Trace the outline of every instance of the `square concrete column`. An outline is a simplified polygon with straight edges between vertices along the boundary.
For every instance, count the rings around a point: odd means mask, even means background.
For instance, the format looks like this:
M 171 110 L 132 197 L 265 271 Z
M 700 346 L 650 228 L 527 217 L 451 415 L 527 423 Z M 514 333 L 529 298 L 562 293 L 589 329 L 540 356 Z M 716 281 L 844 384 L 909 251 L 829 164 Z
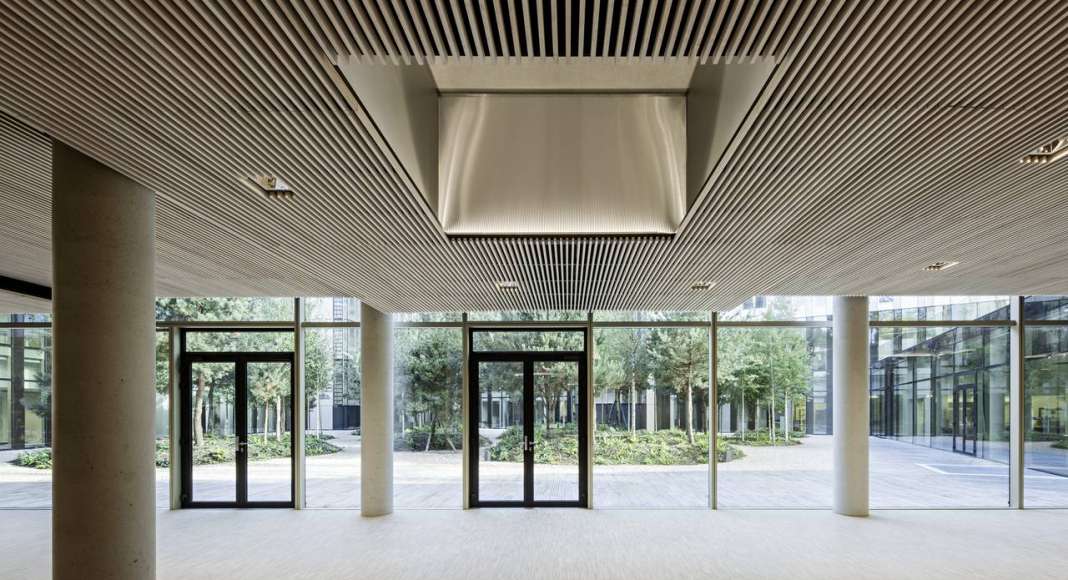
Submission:
M 154 199 L 154 193 L 111 169 L 62 144 L 53 143 L 53 350 L 54 354 L 53 423 L 53 577 L 57 579 L 99 578 L 141 580 L 155 577 L 155 442 Z
M 834 511 L 840 514 L 854 516 L 867 516 L 869 512 L 869 360 L 868 303 L 867 297 L 835 297 L 833 311 L 833 379 Z
M 362 303 L 361 310 L 361 510 L 362 516 L 377 516 L 393 513 L 393 359 L 392 355 L 393 337 L 392 316 Z

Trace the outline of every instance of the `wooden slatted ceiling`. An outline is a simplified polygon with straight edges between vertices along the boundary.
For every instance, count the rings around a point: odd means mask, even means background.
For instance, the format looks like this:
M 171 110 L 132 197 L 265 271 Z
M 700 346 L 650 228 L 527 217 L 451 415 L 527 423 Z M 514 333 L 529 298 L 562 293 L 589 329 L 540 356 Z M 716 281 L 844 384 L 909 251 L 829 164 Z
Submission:
M 47 135 L 65 141 L 158 191 L 158 284 L 161 295 L 352 295 L 387 310 L 526 309 L 726 309 L 752 294 L 1055 294 L 1068 292 L 1068 163 L 1022 166 L 1017 159 L 1039 144 L 1068 134 L 1064 96 L 1068 90 L 1068 45 L 1050 41 L 1068 33 L 1068 3 L 1011 1 L 733 2 L 476 0 L 364 2 L 321 1 L 145 2 L 111 0 L 91 3 L 0 1 L 0 110 L 19 122 L 0 121 L 0 273 L 40 283 L 50 282 Z M 332 61 L 341 54 L 396 63 L 449 59 L 505 66 L 516 58 L 577 56 L 724 61 L 770 56 L 780 62 L 770 84 L 726 153 L 676 238 L 446 239 L 416 190 L 404 179 L 364 112 L 354 109 Z M 299 193 L 294 200 L 269 200 L 248 188 L 243 178 L 257 174 L 279 174 Z M 943 259 L 962 263 L 940 274 L 923 273 L 921 266 Z M 518 292 L 498 292 L 496 280 L 519 280 Z M 690 290 L 697 279 L 719 282 L 709 293 Z

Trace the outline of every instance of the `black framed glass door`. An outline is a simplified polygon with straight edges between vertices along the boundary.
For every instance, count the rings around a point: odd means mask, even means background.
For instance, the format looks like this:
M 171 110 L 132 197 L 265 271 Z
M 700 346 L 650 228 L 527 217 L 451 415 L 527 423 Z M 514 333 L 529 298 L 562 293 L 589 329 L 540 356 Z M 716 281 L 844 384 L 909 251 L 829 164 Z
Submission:
M 585 507 L 587 502 L 587 391 L 585 331 L 565 330 L 582 334 L 583 351 L 472 351 L 469 360 L 470 406 L 469 449 L 477 450 L 469 464 L 469 498 L 471 507 Z M 492 330 L 472 329 L 472 345 L 476 345 L 475 334 Z
M 953 399 L 953 419 L 954 423 L 953 444 L 953 451 L 970 455 L 976 455 L 976 446 L 978 418 L 977 414 L 976 385 L 971 384 L 957 386 L 954 390 Z
M 186 352 L 182 351 L 180 380 L 182 484 L 181 507 L 293 507 L 294 488 L 293 475 L 294 439 L 291 432 L 294 413 L 293 384 L 294 356 L 292 352 Z

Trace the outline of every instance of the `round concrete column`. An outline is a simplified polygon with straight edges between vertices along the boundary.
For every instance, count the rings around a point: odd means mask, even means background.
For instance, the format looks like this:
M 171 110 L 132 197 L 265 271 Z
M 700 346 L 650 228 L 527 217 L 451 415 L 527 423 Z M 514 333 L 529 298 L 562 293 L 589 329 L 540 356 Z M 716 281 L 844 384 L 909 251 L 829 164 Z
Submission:
M 361 512 L 363 516 L 377 516 L 393 513 L 393 363 L 392 356 L 393 334 L 392 317 L 362 303 L 361 308 L 361 474 Z
M 868 301 L 866 297 L 835 297 L 833 312 L 833 428 L 834 450 L 834 511 L 840 514 L 854 516 L 867 516 L 869 512 L 869 366 Z
M 155 403 L 154 374 L 154 193 L 129 179 L 60 143 L 53 143 L 53 401 L 53 577 L 57 579 L 107 578 L 112 579 L 149 579 L 155 577 L 155 500 L 154 433 Z

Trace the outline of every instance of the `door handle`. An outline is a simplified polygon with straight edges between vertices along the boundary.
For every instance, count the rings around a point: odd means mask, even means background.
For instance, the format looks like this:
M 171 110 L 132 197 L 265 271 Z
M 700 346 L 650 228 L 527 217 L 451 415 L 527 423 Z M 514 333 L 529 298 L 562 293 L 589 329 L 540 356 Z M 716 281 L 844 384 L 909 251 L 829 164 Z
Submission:
M 235 453 L 240 453 L 244 450 L 247 451 L 248 443 L 238 439 L 236 442 Z
M 529 452 L 534 450 L 534 441 L 530 440 L 524 435 L 523 444 L 523 450 Z

